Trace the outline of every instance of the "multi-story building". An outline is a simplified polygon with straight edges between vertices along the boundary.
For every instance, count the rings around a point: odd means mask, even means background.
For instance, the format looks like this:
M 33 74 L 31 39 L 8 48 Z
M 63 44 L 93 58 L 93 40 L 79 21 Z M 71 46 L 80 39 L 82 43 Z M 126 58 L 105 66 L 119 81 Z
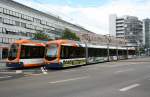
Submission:
M 56 16 L 42 12 L 24 5 L 14 1 L 10 0 L 0 0 L 0 60 L 3 56 L 4 58 L 7 51 L 8 44 L 18 39 L 25 39 L 32 38 L 36 32 L 48 32 L 52 39 L 54 39 L 61 36 L 64 29 L 67 28 L 71 30 L 76 33 L 80 32 L 84 33 L 88 33 L 91 32 L 87 30 L 82 27 L 76 25 L 63 20 L 58 16 Z
M 0 0 L 0 59 L 1 59 L 7 55 L 8 47 L 9 46 L 8 44 L 15 41 L 15 40 L 22 39 L 29 39 L 34 37 L 34 36 L 37 32 L 42 33 L 47 33 L 53 39 L 60 37 L 63 33 L 64 29 L 67 28 L 74 32 L 80 37 L 82 42 L 88 42 L 98 44 L 107 44 L 107 37 L 101 36 L 103 35 L 98 35 L 90 31 L 85 29 L 82 27 L 78 25 L 73 24 L 69 22 L 65 21 L 58 16 L 51 15 L 29 7 L 19 3 L 12 0 Z M 111 40 L 115 40 L 114 38 Z
M 146 18 L 148 19 L 143 19 L 143 43 L 145 46 L 146 51 L 147 49 L 147 54 L 149 54 L 150 56 L 150 19 Z
M 143 39 L 142 25 L 142 21 L 141 21 L 136 17 L 132 16 L 128 16 L 118 17 L 115 15 L 110 15 L 109 22 L 109 32 L 111 35 L 116 37 L 119 38 L 127 40 L 128 42 L 127 41 L 128 46 L 132 46 L 137 47 L 137 46 L 142 45 Z

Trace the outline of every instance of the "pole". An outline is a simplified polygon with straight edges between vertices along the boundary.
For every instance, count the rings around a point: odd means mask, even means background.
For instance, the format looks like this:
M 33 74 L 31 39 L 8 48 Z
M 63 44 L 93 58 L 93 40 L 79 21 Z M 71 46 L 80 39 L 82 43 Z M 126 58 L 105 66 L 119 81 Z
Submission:
M 110 57 L 109 52 L 109 42 L 107 45 L 107 51 L 108 61 L 109 63 L 109 55 Z
M 140 52 L 139 43 L 138 41 L 138 56 L 140 56 Z
M 85 54 L 86 60 L 86 64 L 88 64 L 88 47 L 86 42 L 85 45 Z
M 117 61 L 119 59 L 118 56 L 118 47 L 117 45 L 116 49 Z
M 147 54 L 149 57 L 149 47 L 147 50 Z
M 127 48 L 127 60 L 128 58 L 129 53 L 128 50 L 128 46 Z

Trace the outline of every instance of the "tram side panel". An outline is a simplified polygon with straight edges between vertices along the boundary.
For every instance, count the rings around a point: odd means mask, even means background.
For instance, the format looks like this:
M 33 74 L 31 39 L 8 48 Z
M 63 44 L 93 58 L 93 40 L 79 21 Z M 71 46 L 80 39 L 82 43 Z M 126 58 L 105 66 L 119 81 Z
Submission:
M 24 67 L 30 67 L 39 66 L 43 65 L 44 61 L 43 59 L 44 55 L 45 48 L 41 46 L 33 46 L 25 45 L 21 45 L 21 48 L 20 61 L 21 62 L 23 63 Z
M 60 60 L 62 64 L 62 67 L 65 68 L 65 67 L 78 66 L 86 64 L 86 59 L 85 54 L 86 56 L 85 52 L 86 52 L 84 47 L 80 47 L 66 46 L 62 46 L 61 49 L 61 54 L 60 52 L 61 57 Z
M 104 62 L 107 56 L 106 57 L 107 53 L 106 55 L 107 51 L 108 50 L 101 48 L 88 48 L 88 59 L 87 60 L 88 64 L 96 63 L 103 62 Z

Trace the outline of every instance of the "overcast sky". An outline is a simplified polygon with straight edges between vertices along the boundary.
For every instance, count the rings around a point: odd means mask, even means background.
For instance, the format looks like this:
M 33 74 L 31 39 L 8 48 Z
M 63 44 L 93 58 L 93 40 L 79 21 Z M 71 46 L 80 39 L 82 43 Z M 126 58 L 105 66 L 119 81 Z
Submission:
M 132 16 L 136 16 L 140 18 L 140 19 L 149 18 L 150 16 L 150 0 L 14 0 L 16 1 L 24 4 L 31 7 L 45 12 L 54 14 L 61 17 L 63 19 L 76 24 L 80 25 L 85 28 L 95 33 L 102 34 L 108 34 L 109 32 L 108 26 L 109 22 L 109 15 L 112 14 L 117 14 L 117 16 L 128 15 Z

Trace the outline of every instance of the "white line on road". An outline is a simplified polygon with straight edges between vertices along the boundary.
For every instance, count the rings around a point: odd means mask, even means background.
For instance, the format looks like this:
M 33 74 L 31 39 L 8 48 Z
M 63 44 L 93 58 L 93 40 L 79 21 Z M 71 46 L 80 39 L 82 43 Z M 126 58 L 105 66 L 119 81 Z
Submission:
M 134 84 L 123 88 L 118 91 L 122 91 L 121 92 L 127 91 L 136 87 L 140 86 L 140 84 Z
M 116 74 L 126 72 L 130 71 L 134 71 L 136 69 L 128 69 L 124 70 L 121 70 L 114 72 Z
M 69 79 L 56 81 L 50 82 L 47 83 L 55 84 L 56 83 L 60 83 L 65 82 L 78 80 L 83 79 L 89 78 L 89 76 L 83 76 L 85 77 L 80 77 Z
M 107 65 L 110 67 L 117 67 L 124 66 L 128 66 L 132 64 L 124 63 L 126 64 L 119 65 L 121 64 L 113 65 Z
M 9 75 L 0 77 L 0 79 L 7 78 L 13 77 L 11 76 L 7 76 Z

